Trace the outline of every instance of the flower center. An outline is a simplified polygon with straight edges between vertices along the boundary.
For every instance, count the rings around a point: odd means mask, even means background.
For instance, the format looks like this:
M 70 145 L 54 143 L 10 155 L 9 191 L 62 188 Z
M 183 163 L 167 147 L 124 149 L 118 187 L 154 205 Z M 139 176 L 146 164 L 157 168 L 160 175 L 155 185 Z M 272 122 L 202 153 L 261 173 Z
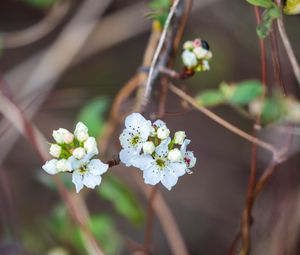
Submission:
M 130 141 L 132 145 L 137 145 L 139 143 L 140 139 L 141 138 L 137 135 L 136 135 L 132 137 Z
M 81 166 L 79 170 L 80 175 L 81 174 L 86 174 L 84 173 L 88 172 L 88 169 L 84 166 Z
M 163 159 L 159 158 L 157 160 L 156 158 L 156 163 L 158 167 L 162 169 L 163 168 L 165 167 L 165 161 Z

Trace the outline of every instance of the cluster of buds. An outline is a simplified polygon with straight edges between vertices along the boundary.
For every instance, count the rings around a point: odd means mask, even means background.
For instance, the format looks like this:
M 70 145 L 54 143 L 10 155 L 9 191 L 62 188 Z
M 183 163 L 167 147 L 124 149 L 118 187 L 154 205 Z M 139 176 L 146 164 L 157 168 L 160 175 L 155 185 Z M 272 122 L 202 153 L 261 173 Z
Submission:
M 74 133 L 72 133 L 66 129 L 62 128 L 53 131 L 53 137 L 56 143 L 51 144 L 49 152 L 54 158 L 45 163 L 42 168 L 48 173 L 52 175 L 62 172 L 72 172 L 72 181 L 76 187 L 76 191 L 78 192 L 85 186 L 91 188 L 95 188 L 95 186 L 99 185 L 101 181 L 101 175 L 108 170 L 108 165 L 103 163 L 98 159 L 91 159 L 98 154 L 98 150 L 96 140 L 94 137 L 89 136 L 87 127 L 80 121 L 76 126 Z
M 212 57 L 212 53 L 209 49 L 209 47 L 208 43 L 204 40 L 198 38 L 192 41 L 186 41 L 183 46 L 182 59 L 184 65 L 187 73 L 190 72 L 190 73 L 206 71 L 210 70 L 209 62 Z
M 177 131 L 172 139 L 170 136 L 170 131 L 164 122 L 160 120 L 155 121 L 152 125 L 151 121 L 147 120 L 139 113 L 134 113 L 126 117 L 125 124 L 125 128 L 120 136 L 120 142 L 123 149 L 120 151 L 120 160 L 127 166 L 134 166 L 142 170 L 145 183 L 148 184 L 155 185 L 161 182 L 169 191 L 177 182 L 179 177 L 187 173 L 191 173 L 190 168 L 194 167 L 196 163 L 196 159 L 192 151 L 187 151 L 187 146 L 191 141 L 187 139 L 184 131 Z

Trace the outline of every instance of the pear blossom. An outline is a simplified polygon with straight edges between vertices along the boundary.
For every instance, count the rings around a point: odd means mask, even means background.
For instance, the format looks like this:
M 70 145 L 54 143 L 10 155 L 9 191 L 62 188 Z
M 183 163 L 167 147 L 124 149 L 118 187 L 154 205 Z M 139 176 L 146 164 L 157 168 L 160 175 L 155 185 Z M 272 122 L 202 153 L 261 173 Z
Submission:
M 184 65 L 189 68 L 192 68 L 197 66 L 198 62 L 197 58 L 195 54 L 188 50 L 185 50 L 182 54 L 182 60 Z
M 166 139 L 156 148 L 155 153 L 155 157 L 149 156 L 141 158 L 141 168 L 142 166 L 144 180 L 146 184 L 155 185 L 161 182 L 169 191 L 177 182 L 179 177 L 185 174 L 185 164 L 182 162 L 172 162 L 167 158 L 168 152 L 168 146 L 170 142 L 170 139 Z
M 165 126 L 163 127 L 158 128 L 157 133 L 157 137 L 160 139 L 166 139 L 168 138 L 170 134 L 170 130 Z
M 185 139 L 185 140 L 181 146 L 180 150 L 182 154 L 182 156 L 186 166 L 186 170 L 188 173 L 192 173 L 190 169 L 194 167 L 196 163 L 196 159 L 192 151 L 187 151 L 187 147 L 190 143 L 191 141 L 189 139 Z
M 73 156 L 70 157 L 70 162 L 73 168 L 72 181 L 75 185 L 77 194 L 84 186 L 93 189 L 97 186 L 100 185 L 102 179 L 101 175 L 107 171 L 109 166 L 109 165 L 104 163 L 98 159 L 90 159 L 91 155 L 87 154 L 83 159 L 79 160 L 77 159 Z
M 179 162 L 181 160 L 182 156 L 181 151 L 177 148 L 170 150 L 167 157 L 171 162 Z
M 151 141 L 147 141 L 149 142 L 145 142 L 143 145 L 143 152 L 146 154 L 152 154 L 155 150 L 155 146 L 153 142 Z
M 54 130 L 52 134 L 53 137 L 55 141 L 59 144 L 63 144 L 64 142 L 65 137 L 69 135 L 70 133 L 67 129 L 61 128 L 57 129 L 59 130 Z
M 73 170 L 71 164 L 68 160 L 65 159 L 61 159 L 57 161 L 56 166 L 57 170 L 60 172 L 71 172 Z
M 56 144 L 51 144 L 49 151 L 50 155 L 51 155 L 56 158 L 59 158 L 60 155 L 62 150 L 61 146 L 60 146 Z
M 125 128 L 119 137 L 121 145 L 123 149 L 121 150 L 119 155 L 122 162 L 127 166 L 134 165 L 135 156 L 138 156 L 142 148 L 144 143 L 147 141 L 150 134 L 151 128 L 151 121 L 146 120 L 141 114 L 137 113 L 133 113 L 125 118 Z
M 186 135 L 184 131 L 177 131 L 174 136 L 174 143 L 177 144 L 181 145 L 186 137 Z
M 82 122 L 78 122 L 75 129 L 74 134 L 76 138 L 79 142 L 83 142 L 87 140 L 89 136 L 88 133 L 88 129 Z
M 95 138 L 93 137 L 89 137 L 84 143 L 84 148 L 88 154 L 92 154 L 97 155 L 98 153 L 97 143 Z
M 52 159 L 48 161 L 41 167 L 48 173 L 48 174 L 53 175 L 58 173 L 59 171 L 56 166 L 58 161 L 57 159 Z
M 72 153 L 73 156 L 77 159 L 82 159 L 86 154 L 86 152 L 84 148 L 80 147 L 79 147 L 75 149 L 74 149 Z

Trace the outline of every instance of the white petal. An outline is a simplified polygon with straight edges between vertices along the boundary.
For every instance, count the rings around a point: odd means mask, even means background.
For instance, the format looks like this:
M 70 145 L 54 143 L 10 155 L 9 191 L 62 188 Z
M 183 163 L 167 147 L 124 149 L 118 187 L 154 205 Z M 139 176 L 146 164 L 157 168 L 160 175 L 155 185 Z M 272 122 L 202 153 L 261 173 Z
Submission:
M 98 159 L 94 159 L 92 160 L 91 160 L 87 166 L 87 168 L 89 171 L 91 173 L 95 175 L 100 175 L 106 172 L 109 166 L 108 164 L 105 164 Z
M 166 169 L 164 170 L 163 171 L 161 181 L 164 186 L 169 190 L 171 190 L 171 189 L 177 182 L 178 181 L 178 177 Z
M 178 177 L 183 175 L 187 172 L 185 171 L 186 169 L 186 164 L 184 163 L 170 163 L 168 166 L 168 168 L 169 172 L 173 174 L 174 175 L 178 176 Z
M 53 175 L 58 173 L 59 172 L 57 168 L 56 167 L 57 161 L 59 160 L 53 159 L 48 161 L 42 166 L 42 167 L 47 173 Z
M 191 140 L 187 139 L 185 139 L 183 143 L 184 144 L 182 144 L 180 149 L 183 155 L 186 153 L 187 146 L 190 144 Z
M 131 160 L 131 162 L 133 166 L 142 170 L 143 170 L 149 167 L 152 162 L 154 162 L 154 160 L 151 155 L 146 155 L 142 154 L 144 155 L 134 155 Z
M 193 168 L 195 165 L 197 160 L 192 151 L 187 151 L 184 157 L 184 158 L 189 160 L 188 161 L 187 163 L 186 161 L 188 168 Z
M 170 144 L 171 139 L 169 136 L 168 138 L 160 142 L 159 146 L 157 146 L 155 151 L 158 157 L 165 158 L 167 157 L 169 149 L 168 148 L 169 142 Z
M 91 173 L 86 173 L 85 175 L 84 173 L 83 179 L 83 183 L 86 187 L 94 189 L 96 186 L 100 184 L 102 179 L 100 175 L 95 175 Z
M 132 165 L 132 158 L 133 156 L 137 156 L 138 155 L 136 151 L 132 149 L 122 149 L 119 154 L 120 159 L 122 163 L 123 163 L 128 167 Z
M 79 169 L 81 165 L 81 161 L 76 159 L 74 156 L 71 156 L 67 159 L 69 160 L 67 160 L 71 167 L 71 169 L 75 169 L 73 170 Z
M 147 140 L 150 134 L 151 122 L 151 121 L 145 119 L 141 114 L 137 113 L 133 113 L 126 117 L 125 122 L 126 129 L 127 129 L 130 131 L 135 133 L 139 131 L 142 138 L 145 142 Z
M 156 185 L 156 184 L 160 182 L 161 178 L 161 173 L 159 169 L 155 168 L 155 166 L 150 166 L 152 167 L 149 167 L 143 171 L 143 177 L 146 184 Z
M 164 121 L 160 120 L 156 120 L 153 124 L 154 127 L 159 128 L 167 125 L 166 124 Z
M 72 181 L 75 185 L 77 194 L 83 187 L 83 177 L 79 172 L 75 171 L 74 171 L 72 175 Z

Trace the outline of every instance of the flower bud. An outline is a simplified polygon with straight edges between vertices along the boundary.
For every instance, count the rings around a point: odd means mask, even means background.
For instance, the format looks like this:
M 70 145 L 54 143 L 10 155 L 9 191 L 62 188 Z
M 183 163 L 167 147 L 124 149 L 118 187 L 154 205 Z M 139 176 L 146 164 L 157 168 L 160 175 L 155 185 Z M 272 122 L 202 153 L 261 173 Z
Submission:
M 58 171 L 56 164 L 57 165 L 58 160 L 57 159 L 54 159 L 47 161 L 42 167 L 47 173 L 53 175 L 59 172 Z
M 205 58 L 208 52 L 209 51 L 201 47 L 197 47 L 196 49 L 195 47 L 193 51 L 194 53 L 198 59 L 202 59 Z
M 72 169 L 71 164 L 67 161 L 69 160 L 63 159 L 59 160 L 58 160 L 56 164 L 57 170 L 60 172 L 72 171 Z
M 89 136 L 88 133 L 88 129 L 82 122 L 78 122 L 75 129 L 74 134 L 76 138 L 79 142 L 83 142 L 87 140 Z
M 177 148 L 170 150 L 168 154 L 168 159 L 172 162 L 179 162 L 181 159 L 182 155 L 179 149 Z
M 170 130 L 165 126 L 163 127 L 158 128 L 157 133 L 157 137 L 162 140 L 168 138 L 170 133 Z
M 186 41 L 183 45 L 183 49 L 187 50 L 191 50 L 195 47 L 194 46 L 192 41 Z
M 182 54 L 182 60 L 184 65 L 189 68 L 193 68 L 193 67 L 197 66 L 198 62 L 198 61 L 195 54 L 194 53 L 187 50 L 185 50 Z
M 64 143 L 69 144 L 71 144 L 72 143 L 74 139 L 74 135 L 70 132 L 63 137 Z
M 174 136 L 174 140 L 175 144 L 177 144 L 181 145 L 186 137 L 186 135 L 184 131 L 177 131 Z
M 84 148 L 88 154 L 94 154 L 94 155 L 98 154 L 98 150 L 96 140 L 94 137 L 89 137 L 84 143 Z
M 198 38 L 197 38 L 192 41 L 194 42 L 192 42 L 194 47 L 200 47 L 201 45 L 201 40 Z
M 64 142 L 64 137 L 69 134 L 71 133 L 67 130 L 63 128 L 59 128 L 58 130 L 54 130 L 52 134 L 53 137 L 55 141 L 59 144 L 63 144 Z
M 59 158 L 60 155 L 62 150 L 61 146 L 60 146 L 56 144 L 51 144 L 49 152 L 50 154 L 51 155 L 56 158 Z
M 154 127 L 152 125 L 150 128 L 150 136 L 152 136 L 152 137 L 156 135 L 156 131 Z
M 209 71 L 210 69 L 209 62 L 207 60 L 203 60 L 202 63 L 202 70 L 205 71 Z
M 153 142 L 152 141 L 148 141 L 144 143 L 143 146 L 143 150 L 145 154 L 152 154 L 155 150 L 155 146 Z
M 75 158 L 79 160 L 83 158 L 86 154 L 85 149 L 81 147 L 77 147 L 79 148 L 74 149 L 72 153 L 72 154 Z
M 255 116 L 256 115 L 260 114 L 262 112 L 263 106 L 263 102 L 260 100 L 252 100 L 254 101 L 250 102 L 249 106 L 249 110 L 250 114 Z

